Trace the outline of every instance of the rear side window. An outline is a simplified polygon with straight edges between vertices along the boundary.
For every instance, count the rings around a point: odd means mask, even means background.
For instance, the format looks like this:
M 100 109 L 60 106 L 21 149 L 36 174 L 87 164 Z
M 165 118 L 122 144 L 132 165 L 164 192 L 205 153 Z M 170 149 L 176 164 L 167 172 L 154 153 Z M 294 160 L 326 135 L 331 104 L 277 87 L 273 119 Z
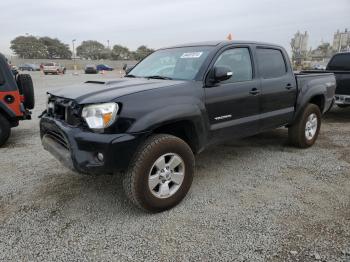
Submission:
M 347 54 L 339 54 L 334 56 L 331 60 L 327 66 L 327 70 L 350 70 L 350 53 L 345 53 Z
M 258 48 L 257 51 L 258 68 L 260 73 L 263 78 L 277 78 L 282 76 L 286 74 L 287 70 L 285 62 L 282 54 L 280 50 L 274 49 L 262 48 Z

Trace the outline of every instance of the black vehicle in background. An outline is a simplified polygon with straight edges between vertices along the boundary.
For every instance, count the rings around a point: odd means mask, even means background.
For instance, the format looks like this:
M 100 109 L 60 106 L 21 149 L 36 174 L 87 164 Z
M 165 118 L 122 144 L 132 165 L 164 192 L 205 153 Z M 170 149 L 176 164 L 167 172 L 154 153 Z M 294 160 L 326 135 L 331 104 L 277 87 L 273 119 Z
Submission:
M 18 69 L 22 71 L 40 71 L 40 66 L 35 64 L 23 64 L 19 66 L 18 65 Z
M 335 96 L 335 103 L 340 107 L 346 107 L 350 106 L 350 52 L 343 52 L 345 53 L 340 53 L 333 56 L 329 62 L 326 68 L 326 72 L 331 72 L 335 74 L 337 85 Z
M 98 72 L 96 65 L 92 65 L 93 64 L 89 65 L 86 65 L 84 72 L 85 70 L 85 74 L 97 74 Z
M 225 41 L 223 42 L 208 42 L 178 46 L 159 50 L 148 56 L 129 71 L 125 78 L 106 81 L 89 81 L 83 84 L 59 89 L 49 93 L 47 109 L 43 114 L 40 123 L 40 130 L 43 147 L 69 168 L 82 173 L 113 173 L 118 170 L 127 171 L 122 179 L 126 195 L 136 206 L 149 211 L 156 212 L 171 208 L 177 204 L 184 198 L 191 186 L 195 167 L 194 155 L 199 153 L 211 145 L 232 139 L 245 137 L 279 127 L 288 127 L 290 144 L 300 148 L 307 148 L 314 144 L 320 131 L 321 117 L 332 105 L 336 84 L 334 74 L 294 74 L 287 53 L 282 47 L 271 44 L 251 42 Z
M 302 73 L 308 73 L 306 74 L 317 73 L 317 74 L 324 73 L 333 73 L 336 78 L 337 87 L 335 93 L 335 104 L 339 107 L 344 108 L 350 106 L 350 52 L 345 52 L 341 53 L 338 53 L 333 56 L 328 63 L 325 70 L 310 70 L 302 71 Z

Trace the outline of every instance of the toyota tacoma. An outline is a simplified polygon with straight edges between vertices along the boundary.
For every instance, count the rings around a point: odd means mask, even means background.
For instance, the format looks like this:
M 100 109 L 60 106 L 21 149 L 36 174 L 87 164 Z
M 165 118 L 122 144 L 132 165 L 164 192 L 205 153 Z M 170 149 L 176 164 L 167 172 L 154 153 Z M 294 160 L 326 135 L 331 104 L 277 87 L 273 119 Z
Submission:
M 222 42 L 208 42 L 184 45 L 161 49 L 151 54 L 132 68 L 124 78 L 116 80 L 96 81 L 88 81 L 83 84 L 63 88 L 48 93 L 47 110 L 43 112 L 40 123 L 42 146 L 68 168 L 83 173 L 113 173 L 123 170 L 123 186 L 126 194 L 133 204 L 141 208 L 153 212 L 159 212 L 177 205 L 185 196 L 189 190 L 193 179 L 195 163 L 194 156 L 210 146 L 227 140 L 249 136 L 279 127 L 287 127 L 291 144 L 300 148 L 307 148 L 314 144 L 319 134 L 321 123 L 321 115 L 329 109 L 333 102 L 336 85 L 334 74 L 294 74 L 286 51 L 278 45 L 252 42 L 226 41 Z

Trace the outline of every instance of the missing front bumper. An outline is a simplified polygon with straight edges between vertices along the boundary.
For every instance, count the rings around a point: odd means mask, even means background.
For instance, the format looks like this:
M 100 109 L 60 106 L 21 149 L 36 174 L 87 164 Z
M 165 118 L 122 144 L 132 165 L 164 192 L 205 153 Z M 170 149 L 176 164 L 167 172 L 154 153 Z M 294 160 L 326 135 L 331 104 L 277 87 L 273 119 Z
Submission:
M 47 135 L 44 135 L 42 139 L 42 144 L 45 150 L 49 152 L 66 167 L 73 171 L 76 171 L 72 160 L 70 151 L 65 148 Z

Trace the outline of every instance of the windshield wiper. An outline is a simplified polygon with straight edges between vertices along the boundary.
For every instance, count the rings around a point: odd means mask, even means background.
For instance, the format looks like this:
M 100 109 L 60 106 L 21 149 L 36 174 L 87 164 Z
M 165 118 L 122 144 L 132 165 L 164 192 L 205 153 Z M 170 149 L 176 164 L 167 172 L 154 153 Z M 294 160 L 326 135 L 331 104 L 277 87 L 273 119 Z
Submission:
M 145 76 L 145 78 L 152 79 L 157 79 L 168 80 L 172 80 L 172 78 L 164 76 L 157 75 L 154 75 L 150 76 Z
M 136 77 L 136 76 L 131 74 L 128 74 L 123 77 L 137 78 Z

